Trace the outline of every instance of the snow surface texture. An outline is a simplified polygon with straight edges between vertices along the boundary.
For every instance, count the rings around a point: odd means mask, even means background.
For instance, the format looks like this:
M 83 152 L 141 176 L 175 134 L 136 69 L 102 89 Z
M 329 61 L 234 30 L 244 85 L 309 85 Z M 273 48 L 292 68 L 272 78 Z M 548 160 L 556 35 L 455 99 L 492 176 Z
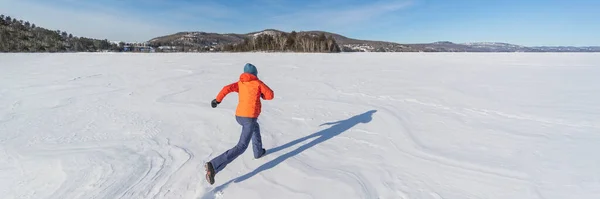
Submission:
M 23 198 L 112 198 L 242 198 L 246 199 L 261 198 L 417 198 L 436 199 L 497 198 L 600 199 L 600 97 L 600 54 L 436 53 L 376 53 L 302 54 L 223 53 L 219 54 L 0 54 L 0 195 L 2 199 Z M 233 118 L 238 94 L 232 93 L 216 108 L 210 108 L 210 102 L 223 86 L 236 81 L 246 61 L 258 66 L 259 75 L 275 92 L 275 100 L 264 102 L 260 122 L 264 145 L 271 153 L 255 161 L 250 148 L 216 176 L 216 183 L 211 186 L 205 182 L 203 163 L 234 146 L 239 139 L 240 127 Z

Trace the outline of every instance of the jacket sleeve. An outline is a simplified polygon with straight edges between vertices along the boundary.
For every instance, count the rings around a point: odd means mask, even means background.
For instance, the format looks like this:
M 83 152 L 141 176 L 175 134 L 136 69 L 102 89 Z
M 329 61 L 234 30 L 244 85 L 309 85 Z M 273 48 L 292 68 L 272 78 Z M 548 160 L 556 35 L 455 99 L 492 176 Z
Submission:
M 272 100 L 274 97 L 274 93 L 271 88 L 269 88 L 266 84 L 261 81 L 260 84 L 260 90 L 262 95 L 264 95 L 264 98 L 262 99 L 268 100 Z
M 228 94 L 232 92 L 239 92 L 238 85 L 238 83 L 236 82 L 231 84 L 230 84 L 223 87 L 222 89 L 218 94 L 216 98 L 217 102 L 222 102 L 223 98 Z

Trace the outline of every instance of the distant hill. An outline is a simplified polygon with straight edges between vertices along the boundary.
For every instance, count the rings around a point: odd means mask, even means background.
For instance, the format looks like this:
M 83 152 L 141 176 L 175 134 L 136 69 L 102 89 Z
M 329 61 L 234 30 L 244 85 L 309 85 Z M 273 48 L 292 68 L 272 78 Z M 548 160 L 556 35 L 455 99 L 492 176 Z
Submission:
M 600 47 L 593 47 L 595 46 L 585 47 L 559 46 L 555 47 L 551 46 L 531 47 L 518 45 L 499 42 L 479 42 L 461 43 L 459 44 L 446 41 L 437 42 L 426 44 L 409 44 L 412 48 L 417 49 L 424 52 L 600 52 Z
M 409 46 L 402 44 L 391 42 L 382 41 L 362 40 L 350 38 L 343 36 L 339 34 L 322 31 L 306 31 L 302 33 L 316 34 L 320 34 L 322 33 L 328 36 L 332 36 L 340 46 L 344 52 L 413 52 L 416 51 Z
M 225 45 L 238 44 L 244 42 L 244 39 L 252 40 L 258 36 L 264 34 L 274 36 L 294 33 L 300 35 L 304 35 L 313 37 L 317 37 L 322 34 L 326 37 L 332 37 L 335 41 L 342 52 L 406 52 L 415 51 L 409 46 L 391 42 L 362 40 L 349 38 L 338 34 L 322 31 L 297 31 L 288 32 L 272 29 L 266 29 L 264 30 L 242 34 L 230 33 L 225 34 L 202 32 L 181 32 L 170 35 L 154 38 L 148 41 L 149 45 L 157 47 L 162 46 L 176 46 L 177 49 L 187 48 L 189 50 L 210 51 L 221 51 Z
M 485 42 L 455 43 L 448 41 L 442 41 L 430 43 L 410 44 L 402 44 L 393 42 L 383 41 L 362 40 L 348 37 L 334 33 L 322 31 L 298 31 L 297 34 L 304 35 L 310 35 L 314 37 L 323 34 L 327 37 L 332 37 L 342 52 L 600 52 L 600 47 L 593 46 L 587 47 L 572 47 L 568 46 L 556 47 L 551 46 L 531 47 L 499 42 Z M 274 29 L 267 29 L 265 30 L 241 34 L 235 33 L 221 34 L 217 33 L 197 32 L 182 32 L 170 35 L 158 37 L 150 40 L 149 43 L 153 46 L 171 46 L 178 50 L 189 51 L 195 49 L 199 51 L 221 51 L 224 46 L 243 43 L 245 39 L 250 40 L 261 34 L 273 35 L 290 33 Z
M 409 44 L 409 46 L 422 52 L 537 52 L 537 50 L 528 47 L 517 45 L 505 43 L 493 42 L 482 42 L 464 43 L 460 44 L 447 41 L 442 41 L 438 42 L 423 44 Z
M 149 45 L 164 51 L 192 51 L 196 52 L 213 51 L 231 51 L 235 52 L 256 51 L 275 51 L 304 52 L 341 52 L 339 45 L 333 35 L 322 32 L 287 32 L 271 29 L 243 34 L 230 33 L 226 34 L 203 32 L 180 32 L 175 34 L 154 38 L 148 41 Z
M 47 29 L 26 21 L 12 18 L 10 16 L 0 15 L 0 52 L 99 52 L 103 51 L 122 52 L 209 52 L 213 51 L 232 52 L 264 51 L 271 52 L 600 52 L 600 46 L 575 47 L 569 46 L 537 46 L 531 47 L 499 42 L 485 42 L 455 43 L 448 41 L 442 41 L 430 43 L 414 44 L 406 44 L 384 41 L 362 40 L 348 37 L 335 33 L 315 30 L 311 31 L 298 31 L 286 32 L 274 29 L 268 29 L 247 33 L 233 33 L 189 32 L 179 32 L 174 34 L 157 37 L 143 43 L 110 42 L 106 40 L 73 36 L 65 31 Z
M 540 46 L 536 47 L 530 47 L 537 50 L 538 50 L 542 52 L 600 52 L 600 46 L 586 46 L 582 47 L 566 46 Z
M 0 52 L 87 52 L 110 51 L 119 51 L 119 46 L 106 40 L 102 40 L 75 36 L 64 31 L 56 30 L 51 30 L 41 27 L 36 26 L 35 24 L 8 16 L 0 15 Z
M 156 47 L 167 46 L 174 47 L 173 51 L 184 51 L 195 50 L 204 51 L 215 50 L 217 46 L 222 46 L 227 44 L 240 43 L 248 36 L 240 34 L 224 34 L 201 32 L 181 32 L 174 34 L 155 38 L 148 41 L 149 45 Z

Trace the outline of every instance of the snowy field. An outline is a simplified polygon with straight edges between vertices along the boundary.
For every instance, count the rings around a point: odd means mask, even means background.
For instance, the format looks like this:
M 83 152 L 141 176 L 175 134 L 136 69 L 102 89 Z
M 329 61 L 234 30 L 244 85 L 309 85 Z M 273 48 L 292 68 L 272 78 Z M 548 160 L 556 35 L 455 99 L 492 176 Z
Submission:
M 242 53 L 238 54 L 0 54 L 0 198 L 104 199 L 171 198 L 177 199 L 222 198 L 264 199 L 333 198 L 503 199 L 600 199 L 600 54 L 534 53 L 404 53 L 288 54 Z M 276 92 L 274 101 L 263 101 L 263 111 L 260 120 L 264 145 L 271 153 L 255 161 L 250 148 L 216 176 L 216 183 L 212 186 L 205 182 L 203 163 L 237 144 L 241 128 L 233 118 L 238 94 L 232 93 L 216 108 L 210 108 L 210 102 L 224 85 L 237 81 L 246 61 L 258 66 L 258 76 Z

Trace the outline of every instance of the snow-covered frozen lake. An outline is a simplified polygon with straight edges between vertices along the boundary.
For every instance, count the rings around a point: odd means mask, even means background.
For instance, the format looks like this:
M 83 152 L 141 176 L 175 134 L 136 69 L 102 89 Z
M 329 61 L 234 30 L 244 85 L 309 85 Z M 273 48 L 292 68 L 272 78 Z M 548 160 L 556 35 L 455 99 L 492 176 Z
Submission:
M 0 54 L 0 198 L 62 199 L 207 198 L 242 198 L 246 199 L 281 198 L 349 198 L 488 199 L 600 199 L 600 112 L 600 53 L 360 53 L 326 54 L 260 53 L 218 54 L 85 54 Z M 204 177 L 203 163 L 237 144 L 241 128 L 233 118 L 238 94 L 232 93 L 215 109 L 210 104 L 222 87 L 237 80 L 246 62 L 256 64 L 259 77 L 274 90 L 275 100 L 264 102 L 259 120 L 264 145 L 271 153 L 255 161 L 250 148 L 216 176 L 216 183 L 209 186 Z

